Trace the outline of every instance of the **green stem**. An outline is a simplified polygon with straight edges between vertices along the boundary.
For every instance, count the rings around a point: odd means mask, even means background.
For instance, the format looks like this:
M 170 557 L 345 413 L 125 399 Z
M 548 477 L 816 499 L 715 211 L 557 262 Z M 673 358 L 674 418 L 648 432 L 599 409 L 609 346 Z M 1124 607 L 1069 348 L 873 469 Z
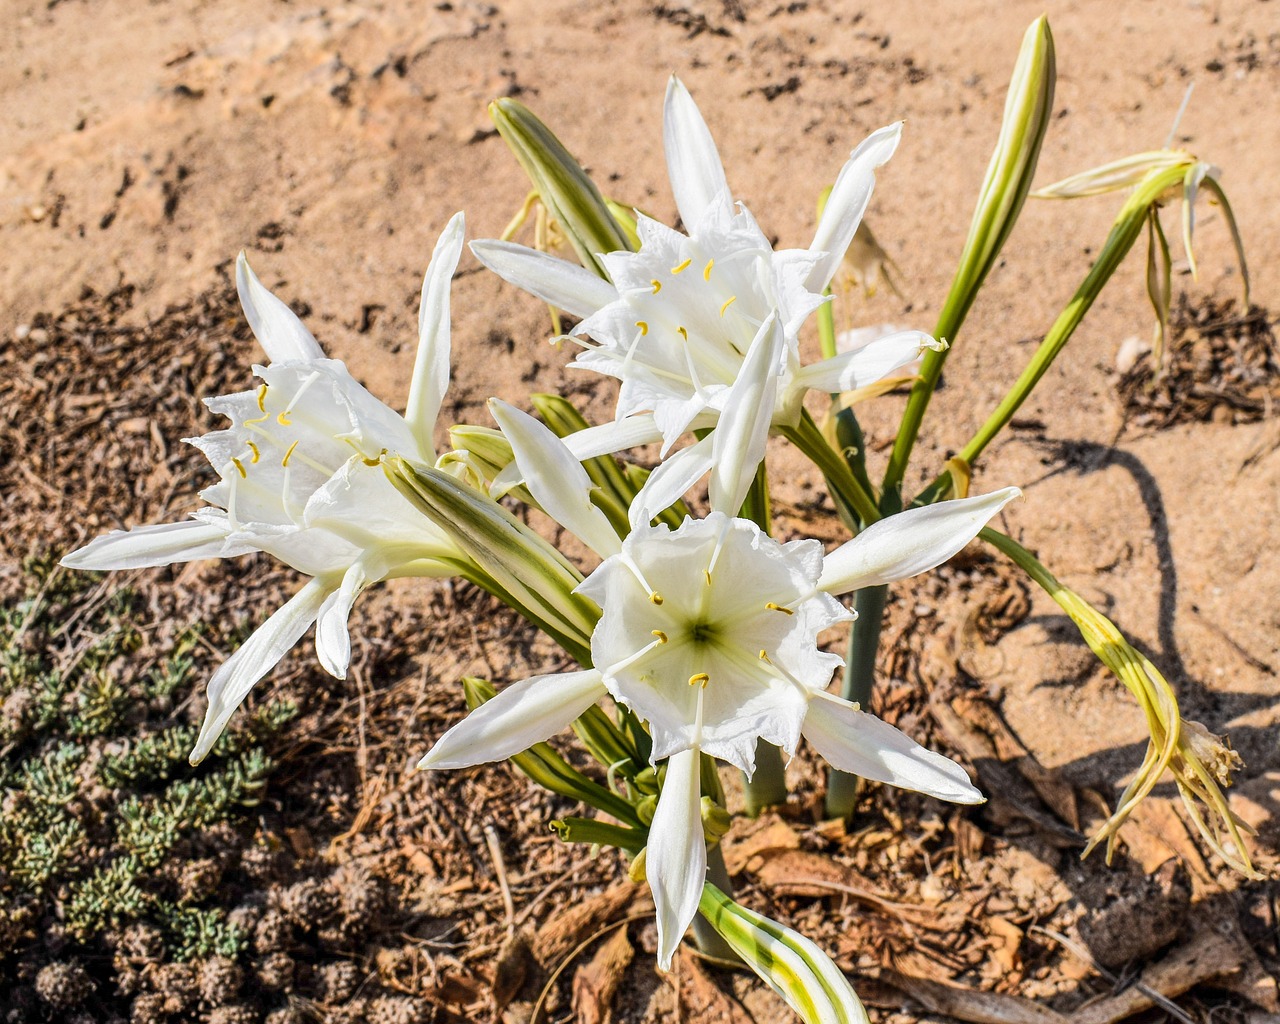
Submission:
M 1000 134 L 981 190 L 958 266 L 933 333 L 935 337 L 953 343 L 987 276 L 1012 231 L 1028 193 L 1051 114 L 1056 75 L 1054 44 L 1046 21 L 1042 16 L 1027 29 L 1010 84 Z M 923 419 L 949 351 L 928 351 L 924 357 L 921 374 L 911 390 L 881 487 L 885 497 L 900 507 L 902 480 Z
M 698 948 L 703 954 L 714 959 L 736 963 L 742 963 L 741 959 L 728 943 L 702 914 L 696 914 L 693 924 L 695 941 Z M 718 843 L 708 851 L 707 881 L 726 894 L 732 895 L 732 885 L 719 843 Z
M 887 585 L 861 589 L 855 593 L 854 608 L 858 616 L 851 631 L 841 696 L 865 709 L 869 707 L 875 679 L 875 665 L 888 589 Z M 831 818 L 849 818 L 855 809 L 857 793 L 857 776 L 832 769 L 828 777 L 828 790 L 825 804 L 827 816 Z
M 959 453 L 959 457 L 971 465 L 996 435 L 1013 417 L 1056 358 L 1142 232 L 1150 210 L 1168 190 L 1181 185 L 1185 170 L 1180 166 L 1150 172 L 1133 191 L 1115 221 L 1096 262 L 1054 323 L 1021 375 L 989 417 Z M 942 474 L 915 500 L 915 504 L 927 504 L 946 496 L 950 487 L 950 475 Z
M 748 778 L 744 776 L 744 789 L 748 813 L 754 817 L 767 807 L 786 803 L 788 795 L 783 757 L 780 748 L 762 740 L 757 743 L 754 773 Z M 767 534 L 771 534 L 771 513 L 765 464 L 761 462 L 739 515 L 754 522 Z
M 779 432 L 793 444 L 823 472 L 826 482 L 843 520 L 852 533 L 858 533 L 861 525 L 874 522 L 881 518 L 881 513 L 872 497 L 860 484 L 843 456 L 832 448 L 806 410 L 797 426 L 782 428 Z

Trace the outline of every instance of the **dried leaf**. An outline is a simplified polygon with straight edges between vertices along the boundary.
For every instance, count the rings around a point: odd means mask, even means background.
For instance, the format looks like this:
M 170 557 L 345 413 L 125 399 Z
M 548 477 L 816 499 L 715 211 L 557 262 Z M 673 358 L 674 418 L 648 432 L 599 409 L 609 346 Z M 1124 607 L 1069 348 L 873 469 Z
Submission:
M 879 978 L 899 989 L 932 1013 L 940 1013 L 974 1024 L 1068 1024 L 1079 1019 L 1065 1016 L 1029 1000 L 1020 997 L 960 988 L 923 978 L 910 977 L 888 969 L 880 969 Z
M 586 938 L 617 917 L 636 897 L 640 889 L 635 883 L 625 881 L 569 907 L 547 922 L 538 932 L 533 944 L 534 955 L 541 964 L 558 962 Z
M 634 951 L 625 926 L 620 926 L 598 950 L 591 960 L 576 971 L 572 984 L 573 1006 L 579 1024 L 608 1024 L 612 1017 L 611 1009 L 614 996 L 634 956 Z
M 523 932 L 517 932 L 506 940 L 498 953 L 491 990 L 496 1012 L 500 1013 L 517 995 L 528 976 L 530 967 L 534 965 L 529 936 Z
M 689 1024 L 755 1024 L 754 1020 L 737 1000 L 723 991 L 716 983 L 698 958 L 681 951 L 677 972 L 681 1014 L 679 1018 Z

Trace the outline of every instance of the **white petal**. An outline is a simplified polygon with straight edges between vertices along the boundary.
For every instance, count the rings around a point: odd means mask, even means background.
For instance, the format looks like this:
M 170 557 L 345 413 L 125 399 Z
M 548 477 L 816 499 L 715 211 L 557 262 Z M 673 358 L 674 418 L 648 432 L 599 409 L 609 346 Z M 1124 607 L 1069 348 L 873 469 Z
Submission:
M 225 525 L 193 521 L 150 525 L 126 531 L 113 531 L 64 556 L 61 562 L 64 567 L 89 570 L 113 570 L 152 567 L 204 558 L 223 557 L 229 530 Z
M 490 399 L 491 413 L 510 442 L 515 459 L 529 491 L 544 511 L 603 557 L 614 554 L 621 549 L 621 541 L 605 514 L 590 501 L 590 494 L 595 485 L 581 464 L 554 433 L 531 416 L 497 399 Z
M 564 442 L 577 460 L 584 461 L 602 455 L 611 454 L 658 441 L 662 438 L 661 432 L 657 427 L 651 414 L 641 414 L 584 429 L 564 438 Z
M 364 564 L 357 562 L 344 574 L 341 586 L 328 595 L 320 609 L 317 620 L 316 637 L 317 654 L 323 668 L 337 678 L 345 680 L 350 661 L 351 649 L 348 620 L 354 602 L 358 595 L 371 580 L 366 576 Z
M 874 383 L 916 360 L 928 348 L 940 349 L 942 345 L 924 332 L 909 330 L 885 335 L 839 355 L 802 368 L 796 376 L 796 383 L 803 388 L 835 393 L 855 390 Z
M 859 225 L 871 197 L 875 181 L 875 169 L 887 162 L 896 150 L 901 136 L 902 121 L 874 132 L 855 149 L 837 177 L 810 247 L 811 251 L 825 254 L 810 272 L 806 284 L 810 291 L 821 292 L 827 286 L 839 267 Z
M 699 110 L 685 86 L 674 75 L 670 78 L 665 98 L 663 136 L 669 177 L 679 213 L 687 231 L 691 233 L 713 202 L 731 207 L 730 194 L 722 163 L 713 139 Z
M 470 244 L 471 251 L 483 265 L 504 279 L 550 304 L 584 319 L 618 299 L 618 292 L 607 281 L 577 265 L 516 244 L 494 240 L 477 240 Z
M 424 455 L 434 455 L 433 430 L 450 377 L 450 284 L 460 256 L 465 226 L 463 213 L 459 212 L 448 223 L 437 242 L 423 281 L 419 314 L 419 342 L 405 415 Z
M 536 676 L 504 688 L 493 698 L 473 710 L 460 722 L 445 733 L 419 763 L 419 769 L 443 769 L 462 768 L 511 757 L 563 730 L 606 694 L 599 671 L 584 671 Z
M 832 595 L 915 576 L 945 562 L 972 540 L 991 518 L 1012 499 L 1021 495 L 1020 488 L 1010 487 L 978 497 L 940 502 L 933 505 L 909 509 L 875 523 L 826 557 L 818 587 Z
M 701 819 L 700 750 L 696 747 L 671 755 L 667 763 L 666 776 L 651 825 L 645 857 L 646 871 L 656 908 L 658 936 L 658 963 L 661 970 L 668 970 L 675 952 L 696 912 L 706 875 L 706 849 Z
M 758 467 L 764 458 L 767 439 L 776 404 L 780 364 L 786 340 L 781 324 L 774 313 L 761 327 L 746 354 L 743 365 L 727 396 L 719 422 L 712 435 L 714 442 L 709 494 L 710 508 L 732 517 L 737 515 L 750 488 Z
M 642 524 L 646 524 L 680 498 L 712 468 L 714 438 L 713 434 L 679 451 L 659 464 L 652 472 L 633 500 L 629 509 L 629 518 L 633 529 Z
M 191 764 L 197 764 L 208 754 L 232 715 L 256 683 L 273 668 L 315 620 L 332 586 L 318 579 L 312 579 L 252 634 L 218 669 L 208 683 L 209 704 L 203 724 L 190 758 Z
M 802 729 L 803 735 L 832 766 L 861 777 L 924 793 L 951 802 L 970 804 L 983 802 L 985 798 L 971 783 L 965 770 L 957 763 L 916 743 L 899 730 L 848 702 L 827 693 L 818 693 L 810 703 Z
M 249 325 L 271 362 L 306 361 L 325 358 L 319 344 L 289 307 L 269 291 L 260 281 L 249 266 L 245 253 L 241 252 L 237 258 L 236 273 L 237 291 Z

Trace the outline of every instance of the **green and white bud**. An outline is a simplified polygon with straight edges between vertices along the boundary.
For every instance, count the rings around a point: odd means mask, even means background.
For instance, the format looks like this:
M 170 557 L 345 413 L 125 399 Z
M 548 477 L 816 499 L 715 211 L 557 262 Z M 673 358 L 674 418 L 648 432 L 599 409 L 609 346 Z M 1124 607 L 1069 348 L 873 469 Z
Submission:
M 531 180 L 549 215 L 558 225 L 572 246 L 582 266 L 607 280 L 607 274 L 597 254 L 633 249 L 632 236 L 618 223 L 598 188 L 579 163 L 548 127 L 517 100 L 508 97 L 494 101 L 489 108 L 490 118 Z

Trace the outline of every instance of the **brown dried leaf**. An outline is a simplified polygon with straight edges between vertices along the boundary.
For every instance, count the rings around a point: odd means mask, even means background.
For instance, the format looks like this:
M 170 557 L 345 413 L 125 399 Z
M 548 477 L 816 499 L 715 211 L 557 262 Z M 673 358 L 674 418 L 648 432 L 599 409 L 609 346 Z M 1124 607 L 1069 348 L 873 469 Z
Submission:
M 1119 994 L 1088 1005 L 1073 1015 L 1074 1024 L 1113 1024 L 1158 1004 L 1153 992 L 1167 999 L 1175 997 L 1203 982 L 1240 973 L 1250 958 L 1237 934 L 1222 935 L 1212 924 L 1206 924 L 1165 958 L 1144 970 L 1138 981 Z
M 517 932 L 506 940 L 498 953 L 491 990 L 496 1012 L 500 1013 L 517 995 L 529 974 L 529 970 L 534 964 L 529 936 L 523 932 Z
M 799 849 L 800 838 L 790 825 L 773 814 L 766 814 L 756 819 L 740 818 L 735 820 L 734 827 L 723 846 L 726 865 L 731 875 L 736 876 L 744 870 L 756 871 L 758 866 L 751 863 L 753 859 L 763 854 L 778 850 Z
M 549 921 L 538 931 L 533 944 L 534 955 L 541 964 L 556 963 L 583 941 L 619 915 L 635 898 L 640 889 L 638 885 L 629 881 L 623 881 L 604 891 L 567 908 Z
M 1077 1018 L 1070 1018 L 1024 998 L 961 988 L 924 978 L 910 977 L 889 969 L 880 969 L 878 976 L 912 998 L 930 1012 L 943 1014 L 974 1024 L 1067 1024 Z
M 726 993 L 719 987 L 698 958 L 681 950 L 677 971 L 681 1014 L 680 1019 L 690 1024 L 755 1024 L 754 1019 L 736 999 Z
M 591 960 L 576 971 L 572 986 L 572 1001 L 578 1024 L 608 1024 L 612 1017 L 611 1009 L 614 996 L 634 956 L 634 951 L 625 926 L 620 926 L 598 950 Z

